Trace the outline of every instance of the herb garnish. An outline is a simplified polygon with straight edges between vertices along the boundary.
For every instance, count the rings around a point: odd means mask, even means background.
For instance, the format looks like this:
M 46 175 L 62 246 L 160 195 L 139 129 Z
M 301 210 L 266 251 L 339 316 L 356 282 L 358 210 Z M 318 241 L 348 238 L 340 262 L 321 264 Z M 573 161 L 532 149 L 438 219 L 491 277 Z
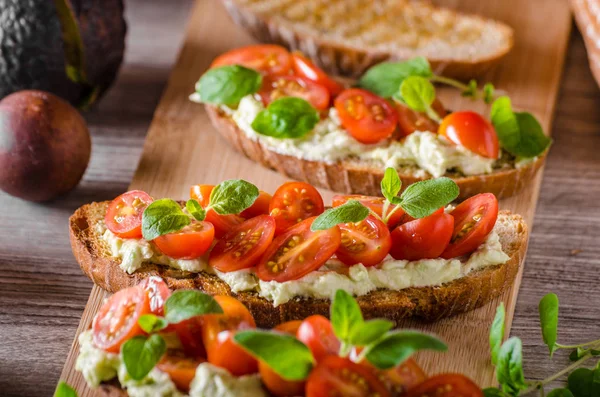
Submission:
M 253 130 L 260 134 L 280 139 L 285 138 L 301 138 L 313 129 L 319 120 L 319 114 L 306 100 L 295 97 L 283 97 L 272 102 L 263 110 L 258 113 L 251 125 Z
M 245 96 L 256 92 L 260 89 L 262 82 L 262 78 L 261 74 L 254 70 L 238 65 L 228 65 L 208 70 L 200 79 L 196 84 L 196 93 L 200 95 L 200 100 L 205 103 L 230 106 L 235 105 Z

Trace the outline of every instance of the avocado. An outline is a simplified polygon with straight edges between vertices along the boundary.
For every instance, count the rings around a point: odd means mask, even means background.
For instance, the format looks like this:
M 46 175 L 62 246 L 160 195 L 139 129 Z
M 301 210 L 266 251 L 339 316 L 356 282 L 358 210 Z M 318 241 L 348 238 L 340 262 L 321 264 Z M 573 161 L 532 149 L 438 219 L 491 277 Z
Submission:
M 124 18 L 123 0 L 0 0 L 0 99 L 13 92 L 25 89 L 36 89 L 50 92 L 64 98 L 75 106 L 84 107 L 92 103 L 102 95 L 114 80 L 123 59 L 125 45 L 126 25 Z

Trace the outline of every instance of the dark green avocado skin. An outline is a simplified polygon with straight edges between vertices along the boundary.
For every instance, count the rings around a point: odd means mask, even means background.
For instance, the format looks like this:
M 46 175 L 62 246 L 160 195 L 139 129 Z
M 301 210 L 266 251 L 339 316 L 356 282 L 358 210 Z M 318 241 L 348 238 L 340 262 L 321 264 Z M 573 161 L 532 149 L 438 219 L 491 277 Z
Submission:
M 67 76 L 65 70 L 65 55 L 60 21 L 53 0 L 0 0 L 0 99 L 13 92 L 25 89 L 34 89 L 48 91 L 62 97 L 77 106 L 86 101 L 92 88 L 97 88 L 99 96 L 109 87 L 114 80 L 122 62 L 125 45 L 126 25 L 123 15 L 123 0 L 69 0 L 78 20 L 82 39 L 84 44 L 85 68 L 89 85 L 73 82 Z

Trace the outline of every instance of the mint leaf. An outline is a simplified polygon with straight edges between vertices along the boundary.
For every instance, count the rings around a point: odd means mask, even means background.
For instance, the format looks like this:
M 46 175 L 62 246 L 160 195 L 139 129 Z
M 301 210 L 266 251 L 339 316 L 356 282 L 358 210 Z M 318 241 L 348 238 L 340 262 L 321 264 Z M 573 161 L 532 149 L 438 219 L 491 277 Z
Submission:
M 461 96 L 466 97 L 468 97 L 474 99 L 477 97 L 478 88 L 477 81 L 473 79 L 471 79 L 468 84 L 466 89 L 461 92 Z
M 397 366 L 407 359 L 414 353 L 421 350 L 447 351 L 447 345 L 436 337 L 416 331 L 396 331 L 390 332 L 374 344 L 367 347 L 367 351 L 366 357 L 369 362 L 379 369 L 388 369 Z
M 559 388 L 561 389 L 556 389 L 552 390 L 548 395 L 547 393 L 547 397 L 574 397 L 573 393 L 567 389 L 563 388 Z
M 191 199 L 186 202 L 186 208 L 189 214 L 193 216 L 196 220 L 200 221 L 204 220 L 206 216 L 206 212 L 198 202 L 198 201 L 194 199 Z
M 310 226 L 311 231 L 326 230 L 342 223 L 354 223 L 359 222 L 367 218 L 370 213 L 369 209 L 356 200 L 349 200 L 349 201 L 340 206 L 328 209 L 314 220 Z
M 165 319 L 170 323 L 178 323 L 193 317 L 206 314 L 222 314 L 223 310 L 212 296 L 208 295 L 196 290 L 176 290 L 167 300 L 164 307 L 165 313 Z
M 459 193 L 458 185 L 452 179 L 445 177 L 425 180 L 415 183 L 407 187 L 400 197 L 400 201 L 398 203 L 404 211 L 414 218 L 422 218 L 430 215 L 440 208 L 445 206 L 457 198 Z
M 557 348 L 556 344 L 557 338 L 558 316 L 559 302 L 557 295 L 552 293 L 549 293 L 540 300 L 539 307 L 539 312 L 541 329 L 544 343 L 548 346 L 551 358 Z
M 166 344 L 163 338 L 157 334 L 153 334 L 148 337 L 142 336 L 136 336 L 126 341 L 121 348 L 121 353 L 127 372 L 132 379 L 137 380 L 142 380 L 155 366 L 166 351 Z
M 491 83 L 486 83 L 483 88 L 483 94 L 484 94 L 483 98 L 485 103 L 488 104 L 492 103 L 494 99 L 495 92 L 495 88 L 493 84 Z
M 504 336 L 505 328 L 505 308 L 502 302 L 498 307 L 490 331 L 489 339 L 491 356 L 491 361 L 493 365 L 496 365 L 499 351 L 501 347 Z
M 222 182 L 213 189 L 210 195 L 209 207 L 219 214 L 223 215 L 232 214 L 238 214 L 251 206 L 259 196 L 259 189 L 254 185 L 246 181 L 239 179 L 235 179 Z
M 400 98 L 402 102 L 412 109 L 418 112 L 428 112 L 432 103 L 435 99 L 435 89 L 432 83 L 426 78 L 418 76 L 410 76 L 405 79 L 400 86 Z
M 160 199 L 151 203 L 144 211 L 142 217 L 142 233 L 145 240 L 152 240 L 162 235 L 179 231 L 190 224 L 190 219 L 183 211 L 178 203 L 170 199 Z
M 523 390 L 527 387 L 524 376 L 522 361 L 522 343 L 520 339 L 516 337 L 511 337 L 501 347 L 498 356 L 498 360 L 496 368 L 496 377 L 501 386 L 503 391 L 511 395 L 518 395 L 519 391 Z
M 388 332 L 393 327 L 394 323 L 388 320 L 379 319 L 372 320 L 357 324 L 351 328 L 348 339 L 348 343 L 354 346 L 365 346 L 375 342 Z
M 259 112 L 252 123 L 252 128 L 259 134 L 268 136 L 280 139 L 285 138 L 301 138 L 313 129 L 319 120 L 319 113 L 306 100 L 295 97 L 283 97 L 270 103 L 267 108 Z
M 572 372 L 568 377 L 567 384 L 574 397 L 595 397 L 600 396 L 600 383 L 595 382 L 595 372 L 599 370 L 592 370 L 585 368 L 579 368 Z
M 574 362 L 577 361 L 583 357 L 588 351 L 588 350 L 581 347 L 578 347 L 570 353 L 569 357 L 570 361 Z
M 157 316 L 153 314 L 144 314 L 138 319 L 138 323 L 142 329 L 148 334 L 162 330 L 168 326 L 168 322 L 162 317 Z
M 261 74 L 254 70 L 238 65 L 228 65 L 208 70 L 200 79 L 196 85 L 196 91 L 200 96 L 202 102 L 211 104 L 236 105 L 243 97 L 258 91 L 262 84 L 262 78 Z
M 54 397 L 77 397 L 77 394 L 75 390 L 65 382 L 61 381 L 57 386 L 56 391 L 55 389 Z
M 353 328 L 360 325 L 364 322 L 360 307 L 355 299 L 347 292 L 339 288 L 336 293 L 330 308 L 330 316 L 332 327 L 336 336 L 343 342 L 348 342 Z
M 381 182 L 381 190 L 384 197 L 391 203 L 395 202 L 396 197 L 401 190 L 402 184 L 397 172 L 394 168 L 388 167 L 385 171 L 384 176 Z
M 512 153 L 523 158 L 527 158 L 534 157 L 544 152 L 552 142 L 551 138 L 545 135 L 540 124 L 534 116 L 527 112 L 518 112 L 515 113 L 521 134 L 521 140 L 518 153 Z
M 404 79 L 410 76 L 414 76 L 431 77 L 433 74 L 430 66 L 427 60 L 422 57 L 417 57 L 403 62 L 382 62 L 368 69 L 364 75 L 360 79 L 358 85 L 363 88 L 368 90 L 384 98 L 391 98 L 398 90 Z
M 293 381 L 300 381 L 307 378 L 313 366 L 314 360 L 311 352 L 307 346 L 291 335 L 263 330 L 248 330 L 235 332 L 234 338 L 235 342 L 241 346 L 252 355 L 269 366 L 273 371 L 286 380 Z

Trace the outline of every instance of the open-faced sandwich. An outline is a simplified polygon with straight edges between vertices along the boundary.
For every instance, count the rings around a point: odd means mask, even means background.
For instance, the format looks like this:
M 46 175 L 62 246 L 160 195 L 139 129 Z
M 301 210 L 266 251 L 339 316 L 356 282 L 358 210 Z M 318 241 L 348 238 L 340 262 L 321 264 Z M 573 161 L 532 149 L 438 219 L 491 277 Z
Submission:
M 161 276 L 172 289 L 195 288 L 212 295 L 232 295 L 248 306 L 260 326 L 271 327 L 288 320 L 302 319 L 314 314 L 328 315 L 331 298 L 339 288 L 356 296 L 366 318 L 384 317 L 394 321 L 411 316 L 434 319 L 474 309 L 491 300 L 512 284 L 526 250 L 527 230 L 521 216 L 498 210 L 498 202 L 492 194 L 478 194 L 455 207 L 447 205 L 459 195 L 457 185 L 449 178 L 432 179 L 412 184 L 400 196 L 401 184 L 395 171 L 389 168 L 382 182 L 383 198 L 360 196 L 335 196 L 331 208 L 326 210 L 319 192 L 306 182 L 287 182 L 271 196 L 244 180 L 228 180 L 216 186 L 200 185 L 191 187 L 191 199 L 184 203 L 166 199 L 155 200 L 143 191 L 129 191 L 110 202 L 92 203 L 79 208 L 70 218 L 70 237 L 74 254 L 84 272 L 100 287 L 113 292 L 135 285 L 151 276 Z
M 271 45 L 258 45 L 233 50 L 218 57 L 198 82 L 192 100 L 204 103 L 214 126 L 231 145 L 251 159 L 295 179 L 347 194 L 377 195 L 385 167 L 396 168 L 405 187 L 417 181 L 433 177 L 447 176 L 455 180 L 461 191 L 461 199 L 483 192 L 490 192 L 500 198 L 510 196 L 529 184 L 542 164 L 550 141 L 535 118 L 529 113 L 513 111 L 510 99 L 505 96 L 497 98 L 492 105 L 490 120 L 473 111 L 448 112 L 437 97 L 433 82 L 446 83 L 461 89 L 464 95 L 492 102 L 495 96 L 493 86 L 487 84 L 480 90 L 474 80 L 467 85 L 451 79 L 435 75 L 424 58 L 417 58 L 404 62 L 379 64 L 368 70 L 355 87 L 346 88 L 319 69 L 299 53 L 290 53 L 282 47 Z
M 159 277 L 151 277 L 139 285 L 122 290 L 108 299 L 95 317 L 91 328 L 79 335 L 79 354 L 75 366 L 91 388 L 99 387 L 110 396 L 151 397 L 226 397 L 295 396 L 320 397 L 341 396 L 390 397 L 394 396 L 413 397 L 483 397 L 482 390 L 471 380 L 461 374 L 445 374 L 428 377 L 410 355 L 419 350 L 446 351 L 446 345 L 434 336 L 410 330 L 392 330 L 393 323 L 383 319 L 365 321 L 357 304 L 350 295 L 341 290 L 336 292 L 331 311 L 331 321 L 318 314 L 301 321 L 286 322 L 271 330 L 257 329 L 254 318 L 246 306 L 229 296 L 209 296 L 195 290 L 180 290 L 172 292 Z

